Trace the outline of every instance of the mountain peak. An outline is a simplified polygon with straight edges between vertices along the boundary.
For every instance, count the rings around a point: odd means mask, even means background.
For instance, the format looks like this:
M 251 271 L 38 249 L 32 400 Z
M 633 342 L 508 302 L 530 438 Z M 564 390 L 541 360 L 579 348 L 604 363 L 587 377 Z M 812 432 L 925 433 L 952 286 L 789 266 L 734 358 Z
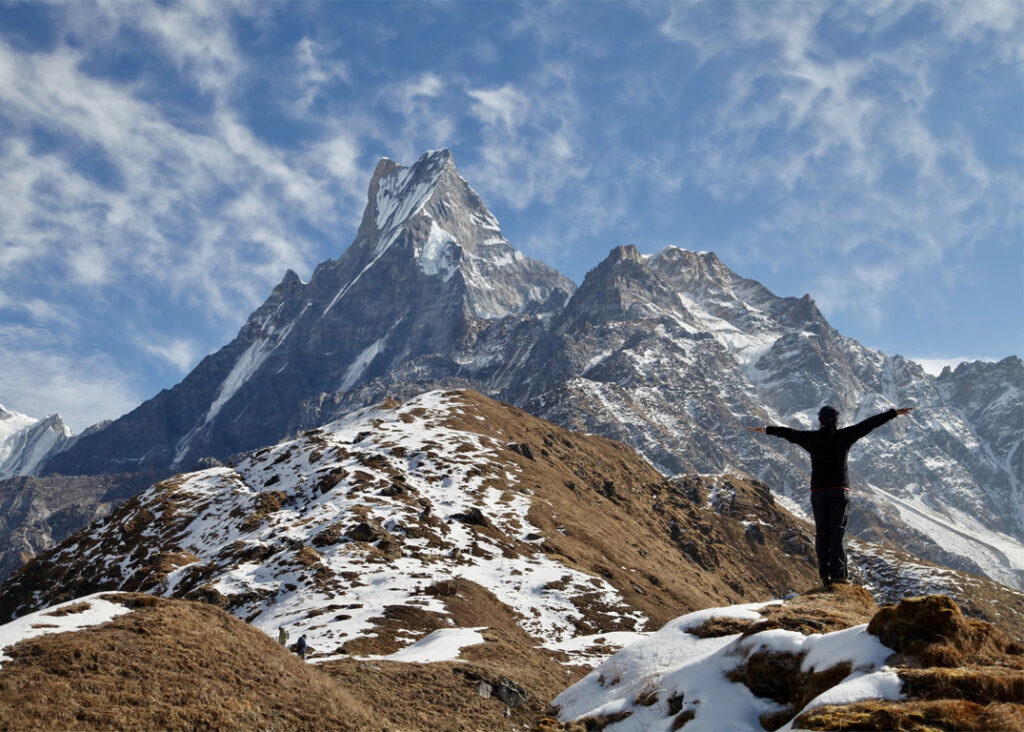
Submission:
M 502 234 L 499 223 L 457 170 L 450 149 L 426 151 L 412 166 L 406 167 L 383 157 L 376 168 L 368 190 L 368 201 L 358 233 L 345 257 L 352 265 L 348 270 L 358 279 L 379 260 L 406 271 L 411 260 L 420 274 L 438 278 L 445 284 L 460 274 L 454 286 L 462 290 L 468 310 L 477 317 L 494 318 L 521 311 L 531 302 L 543 303 L 554 289 L 570 292 L 574 289 L 571 282 L 546 266 L 528 259 L 515 249 Z M 346 283 L 328 310 L 348 291 Z
M 35 472 L 44 460 L 65 447 L 73 437 L 73 431 L 66 426 L 59 414 L 55 414 L 39 419 L 15 412 L 9 411 L 0 406 L 0 479 L 21 475 L 29 475 Z
M 638 263 L 642 263 L 644 259 L 635 245 L 629 244 L 615 247 L 610 253 L 606 260 L 610 263 L 614 264 L 623 261 L 630 261 Z

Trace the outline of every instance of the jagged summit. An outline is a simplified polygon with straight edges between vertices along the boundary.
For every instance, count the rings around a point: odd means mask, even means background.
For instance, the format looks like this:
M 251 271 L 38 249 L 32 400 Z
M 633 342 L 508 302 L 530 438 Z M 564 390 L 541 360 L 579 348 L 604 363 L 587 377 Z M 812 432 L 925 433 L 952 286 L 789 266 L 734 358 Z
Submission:
M 469 314 L 483 318 L 493 318 L 523 311 L 530 303 L 543 303 L 555 289 L 569 294 L 575 288 L 569 280 L 548 267 L 521 255 L 502 234 L 497 220 L 457 170 L 449 149 L 428 152 L 408 168 L 385 158 L 378 163 L 369 186 L 367 204 L 355 239 L 340 259 L 322 264 L 314 275 L 314 285 L 324 278 L 331 279 L 339 268 L 345 271 L 339 289 L 323 311 L 325 316 L 350 294 L 352 287 L 372 268 L 406 269 L 414 262 L 419 275 L 436 278 L 458 291 Z
M 618 246 L 596 267 L 586 274 L 583 282 L 553 324 L 554 329 L 562 331 L 569 327 L 578 327 L 587 323 L 593 326 L 604 323 L 664 317 L 683 320 L 687 319 L 677 294 L 666 280 L 646 265 L 645 259 L 633 245 Z
M 7 409 L 0 404 L 0 479 L 33 474 L 45 460 L 67 446 L 74 438 L 73 432 L 63 421 L 60 415 L 56 414 L 40 419 Z

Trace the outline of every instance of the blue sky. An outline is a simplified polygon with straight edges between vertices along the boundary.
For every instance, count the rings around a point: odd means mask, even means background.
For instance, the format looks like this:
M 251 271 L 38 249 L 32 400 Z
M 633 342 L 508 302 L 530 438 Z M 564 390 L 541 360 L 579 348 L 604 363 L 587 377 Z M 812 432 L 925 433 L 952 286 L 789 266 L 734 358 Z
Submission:
M 1024 3 L 973 2 L 743 3 L 138 3 L 0 4 L 0 403 L 36 417 L 59 411 L 76 430 L 121 414 L 180 379 L 205 355 L 224 345 L 290 267 L 306 279 L 318 262 L 339 256 L 354 237 L 372 169 L 382 155 L 410 165 L 424 150 L 447 147 L 516 247 L 578 281 L 615 246 L 631 242 L 648 254 L 670 244 L 716 252 L 731 268 L 782 295 L 811 294 L 838 330 L 884 352 L 931 359 L 996 358 L 1024 353 Z

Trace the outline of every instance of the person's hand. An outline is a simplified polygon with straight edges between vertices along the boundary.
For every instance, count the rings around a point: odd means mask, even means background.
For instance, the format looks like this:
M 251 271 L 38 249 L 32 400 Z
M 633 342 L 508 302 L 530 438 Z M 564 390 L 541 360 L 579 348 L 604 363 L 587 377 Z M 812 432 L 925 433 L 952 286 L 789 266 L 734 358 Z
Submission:
M 896 409 L 896 415 L 901 416 L 908 414 L 916 408 L 914 407 L 904 407 Z
M 746 429 L 759 433 L 764 434 L 766 433 L 766 428 L 762 426 L 763 427 L 753 427 L 747 426 Z

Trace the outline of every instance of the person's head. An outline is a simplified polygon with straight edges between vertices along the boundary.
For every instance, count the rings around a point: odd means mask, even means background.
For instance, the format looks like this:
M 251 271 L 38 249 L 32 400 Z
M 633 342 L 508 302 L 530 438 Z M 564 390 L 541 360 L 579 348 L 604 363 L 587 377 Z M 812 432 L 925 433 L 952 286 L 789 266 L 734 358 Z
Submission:
M 818 417 L 820 425 L 826 428 L 835 429 L 837 426 L 839 415 L 838 410 L 831 406 L 826 405 L 819 410 Z

